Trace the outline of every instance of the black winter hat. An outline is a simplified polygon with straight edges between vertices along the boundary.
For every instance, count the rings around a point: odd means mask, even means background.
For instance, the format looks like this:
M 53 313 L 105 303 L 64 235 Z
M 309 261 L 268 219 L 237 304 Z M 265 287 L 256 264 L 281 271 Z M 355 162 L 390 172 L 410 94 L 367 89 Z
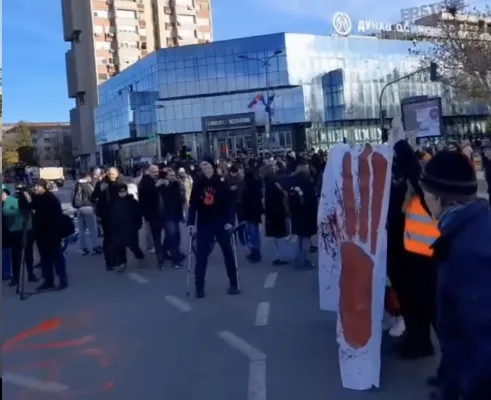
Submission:
M 427 191 L 437 196 L 442 197 L 448 200 L 459 201 L 468 201 L 475 198 L 478 190 L 478 184 L 475 170 L 471 162 L 467 156 L 462 153 L 444 151 L 436 154 L 427 164 L 421 178 L 421 186 Z
M 216 170 L 217 165 L 216 164 L 215 160 L 211 157 L 207 156 L 204 156 L 201 162 L 205 162 L 208 163 Z

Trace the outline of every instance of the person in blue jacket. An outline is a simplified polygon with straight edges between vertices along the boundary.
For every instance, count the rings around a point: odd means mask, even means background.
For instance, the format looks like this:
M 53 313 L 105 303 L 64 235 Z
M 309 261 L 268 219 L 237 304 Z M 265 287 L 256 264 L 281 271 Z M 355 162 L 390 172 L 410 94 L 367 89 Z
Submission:
M 428 163 L 420 180 L 426 203 L 432 215 L 437 218 L 441 235 L 433 245 L 438 270 L 437 289 L 437 318 L 436 329 L 441 348 L 442 354 L 437 380 L 438 387 L 437 398 L 441 400 L 480 400 L 491 399 L 491 213 L 487 200 L 478 198 L 477 193 L 478 185 L 475 170 L 464 154 L 445 152 L 437 153 Z
M 233 198 L 231 191 L 225 178 L 217 174 L 213 159 L 204 159 L 200 164 L 202 175 L 194 184 L 191 192 L 187 224 L 191 235 L 196 235 L 196 253 L 195 278 L 196 298 L 204 298 L 205 279 L 209 253 L 215 239 L 222 251 L 230 284 L 227 294 L 234 295 L 240 293 L 239 281 L 233 248 L 231 242 L 231 233 L 235 217 Z

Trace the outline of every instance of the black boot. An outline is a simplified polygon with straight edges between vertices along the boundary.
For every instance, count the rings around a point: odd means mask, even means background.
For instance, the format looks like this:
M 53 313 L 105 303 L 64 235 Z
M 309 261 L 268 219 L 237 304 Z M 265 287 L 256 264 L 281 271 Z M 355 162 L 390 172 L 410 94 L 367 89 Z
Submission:
M 30 273 L 28 276 L 28 281 L 32 283 L 33 282 L 38 282 L 39 280 L 35 274 L 34 273 Z
M 204 290 L 198 290 L 197 288 L 195 295 L 197 299 L 203 299 L 205 297 L 205 293 Z
M 262 260 L 261 254 L 259 250 L 251 250 L 251 254 L 247 255 L 248 260 L 252 263 L 257 263 L 261 262 L 261 258 Z
M 56 288 L 59 290 L 63 290 L 69 287 L 67 277 L 63 277 L 65 278 L 60 278 L 58 287 Z
M 55 289 L 55 286 L 53 282 L 48 281 L 44 281 L 41 285 L 36 288 L 37 291 L 46 291 L 50 290 Z
M 242 292 L 241 291 L 238 287 L 239 286 L 231 285 L 228 290 L 227 293 L 230 295 L 236 295 Z
M 11 287 L 13 287 L 18 285 L 18 280 L 14 278 L 13 277 L 10 281 L 8 286 Z

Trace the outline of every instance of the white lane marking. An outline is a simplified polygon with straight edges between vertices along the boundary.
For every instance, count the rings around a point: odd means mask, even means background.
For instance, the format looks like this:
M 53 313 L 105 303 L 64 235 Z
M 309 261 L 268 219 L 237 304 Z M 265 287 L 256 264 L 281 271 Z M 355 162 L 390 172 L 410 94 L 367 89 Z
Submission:
M 275 287 L 278 276 L 278 272 L 272 272 L 268 274 L 265 280 L 264 287 L 266 289 L 271 289 Z
M 268 302 L 262 302 L 260 303 L 259 303 L 257 308 L 255 322 L 255 326 L 266 326 L 268 323 L 269 316 L 270 310 L 270 303 Z
M 180 311 L 184 312 L 188 312 L 192 310 L 193 309 L 188 303 L 181 299 L 177 297 L 170 295 L 166 295 L 165 298 L 168 303 L 172 305 Z
M 63 384 L 55 382 L 45 381 L 25 376 L 9 373 L 2 375 L 2 379 L 6 382 L 19 386 L 39 391 L 53 393 L 61 393 L 66 391 L 70 388 Z
M 146 278 L 141 275 L 137 273 L 132 272 L 127 274 L 128 277 L 136 282 L 141 284 L 145 284 L 149 282 Z
M 249 372 L 248 389 L 248 393 L 247 400 L 267 400 L 266 377 L 266 361 L 250 361 Z
M 263 361 L 266 359 L 266 355 L 236 335 L 231 332 L 227 331 L 223 331 L 219 333 L 220 338 L 224 340 L 230 346 L 238 350 L 252 361 Z

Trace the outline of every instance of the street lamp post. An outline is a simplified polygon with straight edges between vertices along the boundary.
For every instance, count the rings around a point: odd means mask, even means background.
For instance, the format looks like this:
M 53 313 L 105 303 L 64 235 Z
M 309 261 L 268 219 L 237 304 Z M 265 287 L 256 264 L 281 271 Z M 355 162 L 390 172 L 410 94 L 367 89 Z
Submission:
M 403 76 L 399 78 L 389 82 L 383 87 L 379 96 L 379 111 L 381 135 L 384 136 L 386 112 L 383 108 L 383 96 L 387 88 L 392 85 L 401 81 L 409 78 L 417 74 L 428 71 L 430 72 L 430 81 L 434 82 L 438 81 L 438 77 L 437 64 L 432 61 L 429 65 L 418 69 L 413 72 Z M 387 140 L 387 138 L 382 138 L 383 142 Z
M 238 58 L 244 60 L 258 61 L 263 67 L 265 71 L 266 97 L 267 95 L 266 105 L 266 109 L 268 118 L 265 131 L 268 137 L 271 131 L 272 121 L 272 113 L 270 99 L 270 70 L 269 70 L 271 66 L 270 61 L 274 58 L 278 56 L 284 52 L 281 50 L 276 50 L 273 54 L 268 57 L 264 58 L 251 57 L 243 55 L 239 55 Z

